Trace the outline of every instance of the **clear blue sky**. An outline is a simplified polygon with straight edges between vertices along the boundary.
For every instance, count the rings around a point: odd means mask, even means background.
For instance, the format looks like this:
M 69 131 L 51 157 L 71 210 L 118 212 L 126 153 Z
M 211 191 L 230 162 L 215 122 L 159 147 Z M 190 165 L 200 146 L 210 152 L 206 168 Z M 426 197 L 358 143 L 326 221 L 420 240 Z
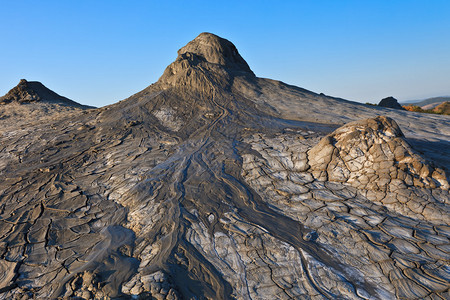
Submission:
M 402 1 L 364 0 L 302 1 L 112 1 L 79 0 L 75 1 L 24 1 L 0 0 L 0 95 L 4 94 L 22 78 L 39 81 L 56 92 L 81 103 L 102 106 L 119 101 L 143 89 L 157 80 L 164 70 L 176 57 L 176 51 L 203 31 L 212 32 L 233 42 L 257 76 L 276 79 L 314 91 L 361 102 L 378 102 L 381 98 L 392 95 L 401 101 L 450 94 L 450 0 Z

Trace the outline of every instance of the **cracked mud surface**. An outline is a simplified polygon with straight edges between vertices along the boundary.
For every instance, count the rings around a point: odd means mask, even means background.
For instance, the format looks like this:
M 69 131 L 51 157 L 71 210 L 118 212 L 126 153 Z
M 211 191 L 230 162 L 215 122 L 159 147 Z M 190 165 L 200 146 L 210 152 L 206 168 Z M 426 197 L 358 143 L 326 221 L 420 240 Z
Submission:
M 0 159 L 0 298 L 94 298 L 135 297 L 163 299 L 394 299 L 449 299 L 450 247 L 448 164 L 449 117 L 420 116 L 420 125 L 410 123 L 415 114 L 385 110 L 391 118 L 377 117 L 379 110 L 317 95 L 297 88 L 255 77 L 232 44 L 213 35 L 203 34 L 180 50 L 177 60 L 170 65 L 157 83 L 123 101 L 108 107 L 90 110 L 72 109 L 68 115 L 63 109 L 55 108 L 34 121 L 17 118 L 16 127 L 2 122 Z M 311 122 L 315 112 L 323 114 L 322 123 Z M 269 108 L 277 99 L 282 94 L 283 99 L 275 111 Z M 295 112 L 285 103 L 298 103 Z M 333 114 L 343 115 L 332 122 Z M 326 110 L 327 101 L 335 106 Z M 309 118 L 301 116 L 309 109 Z

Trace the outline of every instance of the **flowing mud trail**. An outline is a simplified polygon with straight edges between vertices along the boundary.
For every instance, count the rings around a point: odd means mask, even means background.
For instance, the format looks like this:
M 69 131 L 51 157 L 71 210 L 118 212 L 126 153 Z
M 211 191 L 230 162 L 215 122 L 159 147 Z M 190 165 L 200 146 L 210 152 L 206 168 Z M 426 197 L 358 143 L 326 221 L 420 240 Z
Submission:
M 346 273 L 345 268 L 328 253 L 317 244 L 312 241 L 306 242 L 302 238 L 308 231 L 299 223 L 269 208 L 252 189 L 247 186 L 240 175 L 242 165 L 240 157 L 236 148 L 240 137 L 235 135 L 237 122 L 232 116 L 225 120 L 226 116 L 234 115 L 211 100 L 213 104 L 217 106 L 222 112 L 219 117 L 211 122 L 202 132 L 201 137 L 191 136 L 189 140 L 198 140 L 194 143 L 190 142 L 183 148 L 181 161 L 169 168 L 164 170 L 164 177 L 169 176 L 171 184 L 166 189 L 162 187 L 158 193 L 164 196 L 158 201 L 167 201 L 166 195 L 171 194 L 175 195 L 170 201 L 171 208 L 168 214 L 178 216 L 172 225 L 173 230 L 172 235 L 169 239 L 170 243 L 161 247 L 167 250 L 159 260 L 163 264 L 158 267 L 172 273 L 169 267 L 164 267 L 164 263 L 171 260 L 168 256 L 178 247 L 186 248 L 185 234 L 190 225 L 190 211 L 209 212 L 218 220 L 224 217 L 231 210 L 235 210 L 237 215 L 256 227 L 265 228 L 269 234 L 291 245 L 299 251 L 304 251 L 319 262 L 326 264 L 345 278 Z M 231 296 L 230 290 L 225 281 L 213 267 L 208 267 L 208 273 L 216 275 L 215 281 L 218 285 L 213 287 L 218 293 L 211 297 L 227 298 Z M 219 223 L 210 223 L 204 219 L 208 231 L 212 236 L 217 231 L 225 231 Z M 200 254 L 189 259 L 189 263 L 202 266 L 208 265 L 208 261 Z M 311 277 L 310 283 L 323 295 L 327 295 L 326 291 L 315 285 Z M 182 286 L 186 284 L 186 278 L 174 281 L 177 286 Z M 374 289 L 367 283 L 366 290 L 373 292 Z M 349 277 L 348 282 L 362 280 Z M 221 152 L 221 156 L 217 157 L 210 155 Z M 199 277 L 199 282 L 205 282 L 206 278 Z M 303 266 L 307 271 L 306 262 L 302 259 Z M 144 196 L 148 193 L 144 189 Z M 230 294 L 223 294 L 226 290 Z M 232 128 L 231 132 L 226 128 Z
M 155 84 L 116 104 L 98 109 L 63 108 L 10 103 L 1 108 L 24 113 L 40 109 L 35 120 L 17 119 L 17 126 L 1 122 L 0 181 L 0 299 L 29 298 L 252 299 L 449 299 L 450 235 L 447 148 L 439 149 L 430 145 L 445 146 L 450 136 L 449 119 L 369 107 L 317 94 L 278 82 L 256 77 L 231 42 L 205 32 L 179 50 L 177 58 Z M 390 117 L 377 117 L 382 112 Z

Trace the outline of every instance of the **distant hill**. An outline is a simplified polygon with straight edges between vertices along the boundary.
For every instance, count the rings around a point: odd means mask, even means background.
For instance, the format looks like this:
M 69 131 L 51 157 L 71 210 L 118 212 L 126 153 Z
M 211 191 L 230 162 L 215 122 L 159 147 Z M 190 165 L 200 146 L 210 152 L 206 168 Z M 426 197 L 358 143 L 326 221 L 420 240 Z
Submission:
M 447 102 L 437 103 L 436 105 L 432 104 L 429 104 L 421 107 L 416 105 L 404 105 L 403 108 L 409 111 L 425 113 L 439 114 L 446 115 L 450 115 L 450 101 L 445 101 Z
M 421 107 L 426 106 L 432 104 L 436 104 L 437 102 L 437 105 L 444 102 L 449 101 L 450 101 L 450 96 L 441 96 L 439 97 L 435 97 L 429 98 L 422 100 L 413 100 L 402 102 L 401 101 L 401 105 L 412 105 Z
M 433 109 L 434 112 L 442 114 L 450 115 L 450 102 L 448 101 L 445 102 L 440 104 Z

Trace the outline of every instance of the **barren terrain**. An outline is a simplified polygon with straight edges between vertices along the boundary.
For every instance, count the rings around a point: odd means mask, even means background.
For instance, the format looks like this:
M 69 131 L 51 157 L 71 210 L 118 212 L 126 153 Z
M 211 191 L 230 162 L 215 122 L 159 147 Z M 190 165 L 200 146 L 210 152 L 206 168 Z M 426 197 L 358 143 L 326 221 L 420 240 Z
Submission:
M 97 109 L 58 103 L 14 101 L 0 105 L 0 299 L 77 297 L 83 299 L 136 297 L 157 299 L 448 299 L 450 275 L 449 179 L 450 157 L 450 116 L 431 115 L 364 105 L 315 93 L 277 81 L 256 77 L 232 43 L 213 34 L 203 33 L 178 51 L 178 57 L 165 71 L 159 80 L 142 91 L 118 103 Z

